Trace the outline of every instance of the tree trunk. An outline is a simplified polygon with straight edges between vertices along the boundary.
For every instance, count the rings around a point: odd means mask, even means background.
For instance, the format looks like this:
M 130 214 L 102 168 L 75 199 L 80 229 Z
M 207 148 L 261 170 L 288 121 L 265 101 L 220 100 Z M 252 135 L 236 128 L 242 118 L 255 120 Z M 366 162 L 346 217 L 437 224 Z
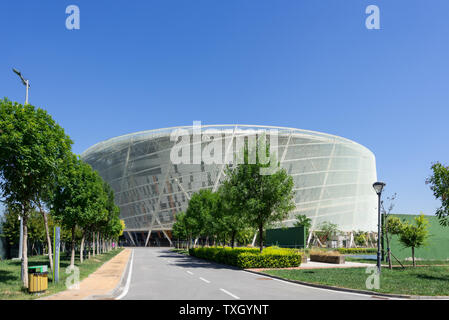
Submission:
M 88 259 L 92 258 L 91 257 L 91 249 L 92 243 L 88 237 L 88 251 L 87 249 L 88 255 Z
M 415 255 L 414 250 L 416 248 L 412 247 L 412 253 L 413 267 L 416 267 L 415 259 Z
M 263 250 L 263 226 L 261 225 L 259 225 L 259 242 L 260 252 L 264 251 Z
M 23 235 L 22 256 L 22 268 L 21 272 L 22 276 L 22 281 L 23 287 L 28 288 L 29 283 L 28 282 L 28 268 L 27 247 L 28 233 L 27 226 L 27 222 L 28 218 L 26 214 L 22 214 L 23 224 Z
M 72 230 L 71 247 L 71 254 L 70 267 L 74 267 L 75 259 L 75 226 L 72 226 Z
M 80 248 L 80 263 L 83 263 L 84 245 L 86 233 L 84 231 L 83 234 L 81 241 Z
M 387 256 L 389 267 L 389 269 L 392 269 L 391 255 L 391 251 L 389 242 L 389 238 L 387 234 L 386 236 L 387 244 Z
M 95 239 L 95 234 L 96 233 L 92 232 L 92 256 L 95 257 L 96 255 Z
M 235 230 L 232 231 L 231 242 L 231 247 L 233 250 L 234 246 L 236 232 Z
M 51 271 L 53 271 L 53 261 L 52 252 L 51 239 L 49 233 L 48 225 L 48 221 L 46 212 L 42 209 L 41 205 L 39 203 L 39 209 L 43 217 L 46 235 L 47 241 L 48 254 L 50 266 Z
M 99 238 L 100 236 L 99 232 L 96 233 L 97 239 L 96 238 L 97 244 L 96 242 L 97 249 L 97 253 L 99 256 L 100 252 L 100 245 L 99 241 L 100 242 Z

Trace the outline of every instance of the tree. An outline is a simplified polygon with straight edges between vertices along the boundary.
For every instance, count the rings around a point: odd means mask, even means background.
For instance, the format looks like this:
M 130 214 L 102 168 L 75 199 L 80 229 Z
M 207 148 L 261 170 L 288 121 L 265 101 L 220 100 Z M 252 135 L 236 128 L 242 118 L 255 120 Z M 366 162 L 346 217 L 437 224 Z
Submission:
M 412 254 L 413 266 L 416 267 L 415 258 L 415 249 L 426 245 L 429 236 L 428 227 L 429 222 L 422 213 L 420 216 L 414 218 L 415 225 L 405 221 L 395 227 L 395 232 L 398 232 L 400 242 L 406 247 L 412 249 Z
M 325 221 L 320 224 L 319 229 L 316 233 L 322 243 L 327 241 L 336 236 L 339 234 L 338 225 L 327 221 Z
M 246 142 L 241 153 L 243 158 L 239 165 L 234 167 L 228 166 L 226 171 L 226 175 L 234 189 L 233 190 L 235 205 L 243 208 L 239 211 L 245 215 L 242 218 L 246 220 L 250 226 L 257 227 L 259 234 L 259 243 L 260 251 L 263 252 L 263 232 L 267 225 L 276 222 L 281 221 L 287 218 L 289 212 L 295 208 L 293 187 L 294 185 L 292 177 L 288 175 L 285 169 L 279 169 L 279 163 L 274 154 L 270 154 L 270 147 L 264 144 L 265 139 L 260 140 L 256 148 L 250 149 Z M 272 163 L 276 169 L 271 171 L 271 174 L 263 174 L 262 169 L 269 169 Z M 265 151 L 265 157 L 271 160 L 264 165 L 259 153 L 264 154 Z M 249 161 L 250 157 L 256 160 L 254 164 Z
M 70 157 L 67 157 L 60 175 L 57 180 L 57 185 L 52 200 L 52 208 L 53 214 L 56 220 L 63 224 L 64 227 L 70 230 L 72 235 L 71 242 L 71 261 L 70 266 L 73 267 L 75 260 L 75 233 L 77 226 L 81 228 L 85 228 L 99 221 L 104 220 L 107 215 L 106 203 L 107 197 L 103 188 L 103 181 L 96 171 L 93 171 L 89 164 L 84 163 L 78 156 L 72 154 Z
M 449 226 L 449 167 L 444 166 L 439 162 L 433 164 L 431 168 L 434 174 L 426 180 L 426 184 L 430 184 L 430 188 L 433 192 L 435 198 L 441 200 L 441 206 L 437 209 L 436 214 L 438 218 L 441 225 L 445 226 Z
M 173 236 L 179 239 L 186 239 L 187 241 L 187 248 L 189 248 L 193 235 L 193 231 L 195 227 L 195 221 L 184 212 L 181 212 L 176 215 L 176 220 L 174 224 L 173 225 L 172 230 Z
M 398 223 L 399 219 L 391 216 L 391 212 L 392 212 L 395 204 L 394 202 L 397 196 L 396 192 L 391 197 L 387 197 L 387 201 L 389 202 L 388 209 L 384 209 L 384 201 L 381 202 L 381 209 L 383 216 L 383 229 L 385 237 L 387 244 L 387 258 L 389 265 L 389 269 L 392 269 L 391 255 L 390 241 L 391 243 L 391 236 L 399 231 L 398 226 L 401 226 Z
M 224 232 L 230 233 L 231 243 L 231 247 L 234 248 L 235 242 L 237 236 L 241 232 L 246 228 L 248 228 L 248 223 L 244 217 L 245 217 L 244 207 L 239 205 L 239 201 L 238 188 L 235 180 L 230 179 L 226 179 L 222 184 L 218 190 L 218 192 L 220 199 L 219 211 L 220 215 L 219 220 L 220 223 L 218 229 L 220 229 Z
M 213 213 L 218 211 L 218 205 L 219 197 L 217 193 L 215 193 L 208 189 L 203 189 L 193 194 L 189 202 L 188 207 L 186 211 L 187 218 L 192 221 L 189 221 L 190 230 L 194 237 L 205 236 L 209 236 L 213 235 L 214 223 Z
M 310 218 L 305 215 L 301 214 L 298 214 L 295 216 L 297 220 L 294 224 L 295 227 L 304 227 L 306 235 L 308 232 L 312 224 L 312 222 L 311 218 Z
M 72 142 L 61 127 L 55 122 L 47 112 L 39 108 L 29 105 L 23 106 L 5 99 L 0 101 L 0 183 L 1 195 L 5 200 L 6 204 L 20 208 L 23 224 L 22 271 L 22 283 L 24 287 L 28 288 L 28 261 L 27 252 L 28 226 L 27 222 L 31 211 L 42 195 L 53 182 L 55 177 L 55 169 L 59 166 L 64 155 L 71 148 Z

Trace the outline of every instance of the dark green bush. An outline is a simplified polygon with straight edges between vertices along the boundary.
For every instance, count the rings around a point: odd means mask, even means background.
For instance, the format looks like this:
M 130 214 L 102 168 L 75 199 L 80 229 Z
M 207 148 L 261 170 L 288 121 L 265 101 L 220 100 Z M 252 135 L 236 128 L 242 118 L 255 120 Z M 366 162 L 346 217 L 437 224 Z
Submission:
M 337 250 L 342 254 L 372 254 L 377 253 L 377 248 L 338 248 Z
M 295 267 L 300 265 L 301 261 L 301 254 L 298 250 L 278 248 L 276 247 L 267 247 L 261 254 L 258 248 L 235 248 L 233 249 L 229 247 L 205 247 L 201 248 L 189 248 L 189 254 L 196 257 L 221 263 L 236 266 L 242 268 L 276 268 Z

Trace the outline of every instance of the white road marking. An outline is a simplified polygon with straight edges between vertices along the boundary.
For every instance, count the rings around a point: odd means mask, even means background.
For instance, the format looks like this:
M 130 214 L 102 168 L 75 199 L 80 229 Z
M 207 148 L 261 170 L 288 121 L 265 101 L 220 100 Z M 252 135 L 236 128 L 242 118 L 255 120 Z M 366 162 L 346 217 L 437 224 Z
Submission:
M 222 288 L 220 288 L 221 291 L 227 294 L 236 299 L 240 299 L 239 297 Z
M 199 279 L 207 283 L 210 283 L 210 281 L 201 277 L 199 277 Z
M 133 248 L 132 252 L 131 257 L 130 267 L 128 275 L 126 284 L 124 289 L 122 293 L 117 297 L 116 296 L 116 300 L 119 300 L 123 298 L 123 297 L 127 295 L 130 285 L 131 278 L 133 266 L 134 250 Z
M 190 271 L 185 271 L 189 274 L 192 275 L 194 274 Z

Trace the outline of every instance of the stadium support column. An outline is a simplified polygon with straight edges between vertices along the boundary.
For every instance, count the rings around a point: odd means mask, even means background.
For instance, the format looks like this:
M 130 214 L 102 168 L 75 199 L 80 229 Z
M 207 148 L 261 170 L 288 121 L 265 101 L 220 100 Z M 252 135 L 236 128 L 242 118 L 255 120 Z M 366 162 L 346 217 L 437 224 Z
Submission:
M 147 247 L 150 237 L 152 230 L 152 225 L 151 225 L 149 230 L 148 233 L 145 243 L 145 247 Z
M 136 242 L 135 244 L 133 237 L 132 239 L 132 236 L 128 230 L 127 232 L 128 236 L 130 239 L 133 245 L 136 246 Z

